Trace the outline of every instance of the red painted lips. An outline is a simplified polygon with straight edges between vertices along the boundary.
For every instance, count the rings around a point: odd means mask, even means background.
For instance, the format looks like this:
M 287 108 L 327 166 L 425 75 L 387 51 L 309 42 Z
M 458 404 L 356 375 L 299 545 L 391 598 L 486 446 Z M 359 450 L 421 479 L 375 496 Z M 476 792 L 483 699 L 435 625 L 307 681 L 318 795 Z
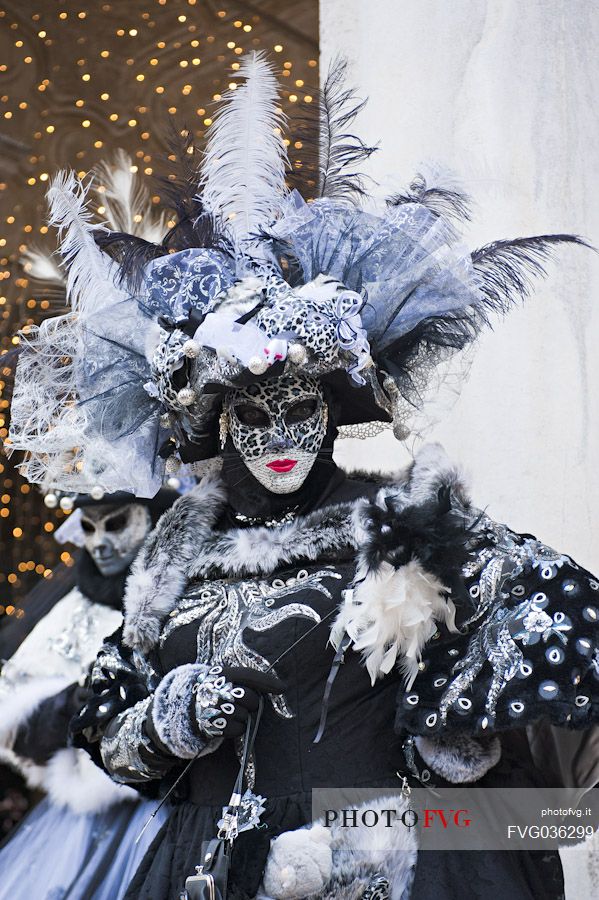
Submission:
M 268 468 L 277 473 L 285 473 L 289 472 L 294 468 L 297 463 L 297 460 L 287 459 L 283 459 L 277 460 L 267 464 Z

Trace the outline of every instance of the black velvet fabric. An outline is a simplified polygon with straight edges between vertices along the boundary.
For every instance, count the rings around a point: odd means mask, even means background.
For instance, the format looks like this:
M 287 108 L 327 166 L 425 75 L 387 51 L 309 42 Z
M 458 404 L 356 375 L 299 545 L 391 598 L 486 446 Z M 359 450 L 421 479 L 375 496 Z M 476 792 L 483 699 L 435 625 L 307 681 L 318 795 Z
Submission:
M 564 900 L 564 884 L 561 862 L 557 851 L 463 851 L 459 852 L 420 850 L 410 900 L 471 900 L 560 900 Z M 475 784 L 477 788 L 532 788 L 545 786 L 547 780 L 534 766 L 525 732 L 515 730 L 501 734 L 502 749 L 500 762 Z M 436 786 L 452 787 L 445 781 L 434 774 L 433 779 Z M 421 772 L 425 765 L 416 751 L 416 766 Z
M 317 560 L 298 560 L 262 577 L 234 578 L 227 571 L 214 571 L 209 582 L 188 585 L 182 610 L 174 614 L 150 660 L 159 677 L 182 664 L 198 661 L 199 647 L 211 648 L 209 632 L 219 621 L 217 608 L 231 610 L 243 595 L 248 603 L 239 603 L 241 639 L 251 654 L 258 654 L 271 664 L 285 686 L 284 697 L 293 716 L 282 716 L 267 699 L 255 746 L 255 792 L 267 799 L 260 827 L 240 837 L 234 849 L 230 895 L 238 900 L 255 896 L 272 837 L 311 822 L 312 791 L 317 788 L 370 787 L 398 789 L 407 767 L 401 747 L 407 733 L 431 733 L 424 728 L 423 718 L 438 708 L 440 692 L 432 682 L 466 654 L 468 643 L 482 623 L 474 623 L 456 634 L 440 628 L 438 637 L 430 641 L 424 653 L 423 666 L 410 693 L 404 689 L 401 673 L 395 670 L 372 685 L 358 653 L 347 651 L 332 688 L 324 737 L 315 745 L 326 682 L 335 656 L 328 642 L 330 626 L 343 594 L 355 575 L 355 548 L 341 546 Z M 126 900 L 170 900 L 178 897 L 198 862 L 201 843 L 215 836 L 216 822 L 230 795 L 238 769 L 236 746 L 225 739 L 215 751 L 195 761 L 181 784 L 175 809 L 127 890 Z M 419 854 L 410 900 L 456 900 L 466 897 L 500 900 L 563 900 L 563 882 L 558 854 L 550 852 L 427 852 Z M 572 647 L 567 652 L 587 661 L 582 678 L 595 679 L 593 661 L 576 649 L 575 639 L 586 632 L 585 610 L 595 589 L 589 575 L 565 557 L 550 575 L 531 563 L 507 589 L 518 588 L 506 605 L 509 611 L 543 584 L 547 615 L 555 615 L 566 594 L 576 598 L 576 609 L 569 612 L 574 628 Z M 491 787 L 531 787 L 542 782 L 517 728 L 529 719 L 502 718 L 498 712 L 496 723 L 504 749 L 500 762 L 476 784 Z M 332 468 L 316 494 L 312 484 L 312 504 L 325 506 L 359 498 L 373 498 L 378 485 L 342 477 Z M 549 702 L 537 696 L 549 662 L 545 652 L 553 646 L 548 636 L 524 647 L 536 664 L 530 682 L 531 716 L 546 710 Z M 474 732 L 478 729 L 491 674 L 488 664 L 483 664 L 471 695 L 475 699 L 473 715 L 450 714 L 449 726 Z M 459 623 L 462 627 L 476 606 L 473 575 L 455 595 Z M 269 624 L 251 625 L 252 601 L 260 610 L 270 596 Z M 508 680 L 506 702 L 511 704 L 519 679 Z M 235 518 L 230 509 L 218 526 L 228 528 Z M 307 607 L 319 614 L 319 625 L 300 610 Z M 483 535 L 473 554 L 483 551 L 488 536 Z M 574 712 L 574 696 L 567 695 L 568 712 Z M 408 694 L 417 694 L 417 702 L 407 703 Z M 272 506 L 265 502 L 266 515 L 273 515 Z M 172 781 L 180 766 L 170 772 Z
M 340 560 L 333 566 L 313 564 L 303 567 L 308 576 L 323 572 L 320 582 L 331 596 L 307 587 L 277 603 L 275 608 L 290 603 L 310 605 L 322 618 L 321 624 L 312 631 L 313 621 L 297 617 L 285 619 L 269 630 L 244 633 L 246 644 L 272 662 L 304 635 L 308 635 L 275 666 L 285 688 L 284 696 L 294 717 L 282 718 L 267 699 L 255 744 L 256 792 L 268 799 L 262 828 L 250 832 L 235 845 L 232 881 L 243 894 L 252 897 L 257 890 L 271 837 L 304 824 L 311 819 L 312 788 L 377 785 L 397 788 L 396 768 L 401 757 L 400 739 L 393 731 L 393 710 L 400 677 L 397 671 L 373 686 L 357 654 L 350 654 L 337 676 L 324 736 L 318 745 L 313 743 L 318 727 L 324 687 L 335 653 L 327 643 L 331 613 L 340 601 L 340 592 L 353 575 L 353 560 Z M 162 900 L 177 896 L 197 862 L 201 841 L 214 835 L 214 817 L 219 818 L 231 792 L 239 766 L 234 741 L 224 741 L 218 750 L 194 763 L 186 780 L 187 800 L 174 811 L 152 856 L 148 855 L 126 896 Z M 157 656 L 161 672 L 196 659 L 198 622 L 194 622 L 177 629 L 164 643 Z M 298 566 L 275 573 L 282 581 L 297 577 Z M 369 735 L 377 736 L 372 740 L 365 739 L 366 718 Z
M 271 662 L 306 635 L 274 668 L 285 685 L 285 697 L 294 717 L 282 718 L 267 700 L 255 747 L 256 781 L 254 791 L 268 799 L 260 827 L 242 836 L 234 848 L 231 891 L 236 900 L 255 896 L 272 837 L 311 822 L 312 790 L 321 787 L 380 787 L 398 790 L 405 762 L 401 748 L 404 736 L 393 728 L 397 694 L 402 692 L 400 672 L 394 671 L 372 686 L 358 654 L 348 651 L 333 686 L 324 736 L 318 745 L 313 742 L 318 728 L 325 685 L 335 654 L 327 642 L 332 616 L 355 571 L 355 550 L 337 551 L 334 559 L 306 562 L 303 567 L 308 576 L 328 572 L 321 579 L 330 596 L 308 587 L 277 600 L 274 609 L 293 603 L 307 604 L 321 616 L 321 623 L 311 631 L 312 621 L 296 617 L 285 618 L 269 630 L 244 629 L 245 644 Z M 127 900 L 168 900 L 177 896 L 197 864 L 202 841 L 215 835 L 215 823 L 227 801 L 238 770 L 238 758 L 232 741 L 224 741 L 217 751 L 195 762 L 185 780 L 181 799 L 127 891 Z M 491 892 L 508 900 L 562 900 L 561 866 L 556 854 L 478 853 L 465 854 L 427 853 L 419 858 L 411 900 L 435 900 L 439 898 L 488 897 Z M 174 629 L 151 660 L 160 673 L 196 660 L 198 631 L 203 627 L 201 616 Z M 518 751 L 508 756 L 486 777 L 494 786 L 535 783 L 531 760 L 526 756 L 518 763 Z M 378 486 L 346 478 L 322 494 L 327 504 L 374 494 Z M 263 582 L 288 582 L 297 576 L 298 565 L 272 572 Z M 228 589 L 241 590 L 240 581 L 228 580 Z M 479 882 L 469 893 L 472 877 Z
M 90 690 L 75 683 L 41 702 L 35 710 L 35 714 L 31 716 L 18 728 L 13 747 L 15 753 L 19 756 L 30 760 L 37 765 L 45 765 L 56 752 L 68 746 L 70 721 L 85 704 L 90 695 Z

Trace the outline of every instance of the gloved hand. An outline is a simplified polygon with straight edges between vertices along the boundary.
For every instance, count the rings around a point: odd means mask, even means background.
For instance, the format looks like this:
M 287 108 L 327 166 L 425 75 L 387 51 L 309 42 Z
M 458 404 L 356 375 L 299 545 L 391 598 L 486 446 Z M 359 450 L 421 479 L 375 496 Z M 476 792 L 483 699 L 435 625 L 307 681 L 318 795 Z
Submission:
M 187 664 L 175 668 L 163 678 L 155 692 L 150 713 L 149 731 L 151 738 L 180 758 L 186 759 L 193 758 L 211 743 L 243 734 L 249 716 L 257 709 L 260 695 L 270 693 L 283 693 L 284 687 L 274 674 L 262 673 L 246 667 L 224 667 L 219 665 Z
M 84 733 L 89 741 L 97 740 L 107 723 L 114 718 L 121 712 L 148 696 L 148 690 L 142 677 L 134 671 L 129 672 L 125 670 L 119 673 L 118 680 L 111 679 L 107 670 L 103 668 L 95 673 L 93 689 L 88 692 L 87 700 L 82 703 L 82 707 L 71 723 L 71 737 Z
M 246 667 L 235 667 L 214 665 L 205 673 L 201 673 L 194 687 L 196 720 L 201 733 L 209 737 L 238 737 L 245 732 L 248 717 L 258 709 L 260 694 L 281 694 L 284 689 L 282 682 L 272 673 L 265 673 Z

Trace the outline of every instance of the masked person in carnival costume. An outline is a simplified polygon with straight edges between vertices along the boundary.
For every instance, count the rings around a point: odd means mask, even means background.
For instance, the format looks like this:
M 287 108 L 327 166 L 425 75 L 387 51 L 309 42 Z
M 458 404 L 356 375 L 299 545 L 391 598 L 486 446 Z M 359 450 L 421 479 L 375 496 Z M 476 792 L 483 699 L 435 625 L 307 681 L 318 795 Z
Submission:
M 62 543 L 74 542 L 80 549 L 72 569 L 60 564 L 49 579 L 44 579 L 24 601 L 25 616 L 7 624 L 0 636 L 0 650 L 3 665 L 0 681 L 0 760 L 21 772 L 29 786 L 47 794 L 0 850 L 1 897 L 31 897 L 116 898 L 135 869 L 153 833 L 149 832 L 137 848 L 133 845 L 150 813 L 135 791 L 119 789 L 70 744 L 69 721 L 80 710 L 89 694 L 82 685 L 102 643 L 121 623 L 124 584 L 132 561 L 149 530 L 178 495 L 173 490 L 160 490 L 152 500 L 139 500 L 129 492 L 109 494 L 96 485 L 90 495 L 60 496 L 51 491 L 44 496 L 46 506 L 74 510 L 54 536 Z M 98 166 L 106 214 L 113 227 L 133 222 L 140 203 L 146 214 L 135 228 L 149 236 L 163 233 L 163 217 L 147 210 L 149 198 L 131 172 L 131 159 L 119 152 L 111 165 Z M 28 253 L 23 261 L 26 274 L 56 307 L 65 307 L 65 275 L 53 256 L 39 249 Z
M 87 218 L 84 187 L 71 175 L 60 175 L 48 191 L 53 221 L 60 229 L 74 314 L 44 322 L 20 359 L 11 435 L 13 446 L 28 451 L 28 477 L 66 489 L 94 484 L 151 496 L 167 470 L 218 458 L 221 472 L 213 471 L 164 515 L 133 565 L 126 592 L 122 637 L 105 645 L 91 684 L 99 696 L 112 696 L 121 681 L 137 677 L 145 693 L 112 718 L 86 727 L 84 735 L 117 782 L 145 786 L 183 772 L 184 793 L 130 884 L 126 897 L 165 900 L 178 897 L 195 866 L 213 867 L 201 845 L 219 832 L 235 839 L 228 883 L 229 897 L 432 898 L 463 897 L 466 866 L 470 897 L 559 898 L 564 890 L 557 853 L 420 854 L 413 836 L 393 830 L 396 846 L 370 857 L 344 837 L 317 826 L 297 834 L 311 837 L 311 851 L 299 866 L 293 832 L 312 821 L 311 791 L 322 786 L 399 788 L 398 772 L 414 783 L 426 773 L 437 783 L 535 783 L 530 758 L 518 757 L 511 733 L 539 717 L 582 729 L 597 718 L 599 583 L 562 553 L 493 521 L 472 504 L 459 474 L 437 445 L 423 447 L 406 471 L 385 481 L 346 476 L 332 461 L 333 441 L 342 434 L 369 433 L 389 422 L 400 440 L 436 371 L 474 340 L 493 312 L 506 310 L 525 294 L 554 246 L 580 239 L 559 234 L 497 242 L 470 253 L 445 214 L 465 214 L 464 198 L 419 180 L 377 214 L 362 211 L 359 164 L 372 150 L 346 132 L 357 107 L 342 83 L 343 65 L 333 67 L 318 104 L 319 177 L 308 204 L 288 183 L 276 78 L 261 54 L 241 61 L 241 82 L 214 119 L 202 166 L 180 184 L 179 224 L 160 246 L 94 228 Z M 234 782 L 244 800 L 223 815 Z M 261 710 L 251 756 L 243 759 L 251 730 Z M 212 868 L 223 896 L 223 874 Z
M 63 498 L 76 510 L 67 521 L 64 538 L 82 544 L 75 571 L 76 584 L 40 619 L 3 667 L 0 677 L 0 759 L 20 770 L 30 787 L 42 790 L 47 794 L 0 850 L 1 885 L 0 896 L 16 898 L 115 898 L 121 896 L 123 881 L 130 879 L 152 837 L 148 832 L 139 847 L 133 845 L 155 803 L 140 802 L 138 793 L 118 786 L 91 762 L 86 753 L 69 745 L 69 722 L 81 710 L 90 693 L 82 685 L 104 639 L 121 625 L 124 583 L 131 563 L 152 526 L 178 495 L 174 491 L 162 490 L 150 501 L 139 501 L 131 495 L 107 495 L 98 500 L 85 496 Z

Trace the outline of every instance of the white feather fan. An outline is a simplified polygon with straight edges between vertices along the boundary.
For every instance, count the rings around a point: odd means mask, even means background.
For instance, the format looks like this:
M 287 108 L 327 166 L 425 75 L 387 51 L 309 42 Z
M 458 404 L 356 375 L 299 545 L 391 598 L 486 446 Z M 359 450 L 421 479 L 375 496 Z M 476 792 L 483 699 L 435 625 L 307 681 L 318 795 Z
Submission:
M 93 188 L 98 197 L 96 212 L 99 220 L 104 222 L 110 230 L 135 235 L 151 242 L 160 243 L 168 230 L 166 212 L 153 213 L 150 192 L 140 176 L 136 172 L 131 159 L 125 151 L 121 149 L 115 152 L 112 162 L 101 162 L 95 167 Z M 103 208 L 102 213 L 97 207 L 98 205 Z
M 286 119 L 279 105 L 278 84 L 273 68 L 262 53 L 252 53 L 242 61 L 238 74 L 246 80 L 227 95 L 226 101 L 216 114 L 208 135 L 207 148 L 201 174 L 201 189 L 202 199 L 208 211 L 220 217 L 227 226 L 235 243 L 240 246 L 276 218 L 286 194 L 285 175 L 288 162 L 286 149 L 281 132 Z

